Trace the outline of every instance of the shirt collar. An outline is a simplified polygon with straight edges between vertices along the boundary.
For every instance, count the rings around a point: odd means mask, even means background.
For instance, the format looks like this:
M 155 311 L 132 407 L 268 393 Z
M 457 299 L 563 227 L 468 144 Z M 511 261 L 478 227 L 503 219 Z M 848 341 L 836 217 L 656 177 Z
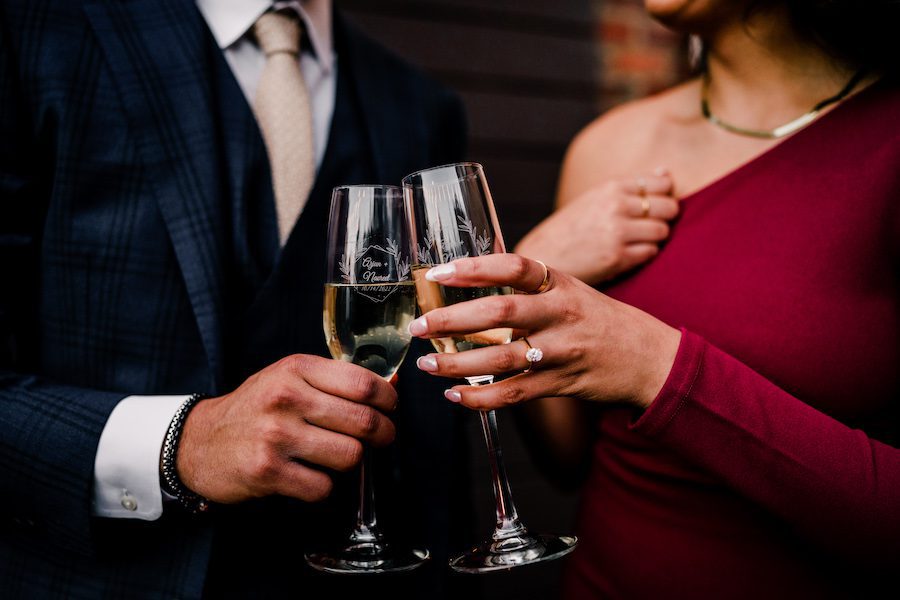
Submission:
M 331 72 L 334 60 L 334 49 L 333 45 L 331 0 L 281 0 L 273 2 L 272 0 L 196 0 L 197 5 L 221 49 L 226 49 L 238 42 L 250 29 L 260 15 L 271 8 L 295 10 L 304 23 L 309 41 L 316 59 L 325 73 Z

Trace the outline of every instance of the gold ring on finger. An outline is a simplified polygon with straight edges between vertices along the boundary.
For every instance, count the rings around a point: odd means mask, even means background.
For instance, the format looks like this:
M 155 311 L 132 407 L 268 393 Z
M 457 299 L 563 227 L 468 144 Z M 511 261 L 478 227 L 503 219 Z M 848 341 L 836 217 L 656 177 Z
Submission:
M 650 215 L 650 207 L 651 209 L 650 199 L 645 195 L 641 195 L 641 218 L 648 218 Z
M 543 270 L 543 278 L 541 283 L 538 288 L 528 293 L 533 295 L 542 293 L 547 290 L 550 284 L 550 273 L 548 268 L 545 263 L 539 260 L 534 261 L 540 264 Z

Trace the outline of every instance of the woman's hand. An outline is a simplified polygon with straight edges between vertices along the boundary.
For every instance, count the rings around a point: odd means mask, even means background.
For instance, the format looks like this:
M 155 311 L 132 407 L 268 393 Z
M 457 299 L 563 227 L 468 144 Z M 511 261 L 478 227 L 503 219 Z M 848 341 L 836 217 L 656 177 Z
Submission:
M 528 234 L 516 247 L 517 253 L 539 260 L 590 285 L 595 285 L 632 269 L 648 261 L 658 253 L 660 243 L 669 237 L 669 223 L 678 215 L 679 203 L 672 197 L 673 181 L 666 171 L 660 170 L 653 175 L 625 181 L 611 181 L 585 192 L 553 213 Z
M 663 385 L 671 368 L 680 340 L 680 332 L 639 310 L 605 296 L 575 278 L 549 269 L 549 287 L 540 294 L 519 294 L 487 297 L 430 311 L 411 324 L 410 333 L 421 338 L 451 337 L 494 328 L 511 327 L 517 336 L 527 336 L 530 345 L 543 351 L 543 358 L 532 365 L 526 358 L 527 344 L 520 339 L 504 345 L 493 346 L 452 354 L 429 354 L 416 361 L 419 368 L 432 374 L 453 378 L 524 371 L 531 365 L 533 369 L 488 386 L 456 386 L 445 393 L 447 398 L 475 409 L 491 409 L 541 397 L 568 396 L 593 401 L 630 403 L 643 408 L 649 406 Z M 541 263 L 513 254 L 496 254 L 475 258 L 466 258 L 432 268 L 426 277 L 443 285 L 458 287 L 510 286 L 520 291 L 531 292 L 541 287 L 545 272 Z

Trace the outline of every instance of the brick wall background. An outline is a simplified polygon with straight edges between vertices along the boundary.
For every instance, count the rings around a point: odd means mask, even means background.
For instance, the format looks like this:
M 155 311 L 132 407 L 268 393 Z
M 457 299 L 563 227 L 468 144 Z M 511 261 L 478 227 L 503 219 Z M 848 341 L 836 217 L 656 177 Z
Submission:
M 595 38 L 597 42 L 598 62 L 597 78 L 601 85 L 597 104 L 600 111 L 628 100 L 645 96 L 661 90 L 684 78 L 688 74 L 684 39 L 649 18 L 644 9 L 642 0 L 594 0 L 592 4 L 596 20 Z
M 686 75 L 682 40 L 650 20 L 637 0 L 335 0 L 352 21 L 377 40 L 456 90 L 465 102 L 470 123 L 468 159 L 483 163 L 509 248 L 552 209 L 560 164 L 568 142 L 581 128 L 611 106 L 663 89 Z M 504 453 L 517 506 L 526 524 L 535 531 L 570 533 L 578 495 L 556 489 L 543 480 L 528 457 L 509 410 L 500 412 L 499 417 Z M 555 599 L 561 563 L 557 561 L 480 577 L 483 599 Z M 493 525 L 493 500 L 483 439 L 478 418 L 472 414 L 468 431 L 472 461 L 470 487 L 478 516 L 477 531 L 488 537 Z

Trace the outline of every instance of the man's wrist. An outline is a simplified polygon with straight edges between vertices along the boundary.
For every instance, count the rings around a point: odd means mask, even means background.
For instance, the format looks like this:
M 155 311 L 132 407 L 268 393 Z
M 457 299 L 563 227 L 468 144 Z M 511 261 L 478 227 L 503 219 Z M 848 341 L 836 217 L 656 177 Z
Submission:
M 181 437 L 188 414 L 200 402 L 208 397 L 203 394 L 193 394 L 182 403 L 177 410 L 167 430 L 162 447 L 160 459 L 160 479 L 162 491 L 175 498 L 182 507 L 192 513 L 204 513 L 210 508 L 210 501 L 204 497 L 191 491 L 181 480 L 177 472 L 177 455 Z

